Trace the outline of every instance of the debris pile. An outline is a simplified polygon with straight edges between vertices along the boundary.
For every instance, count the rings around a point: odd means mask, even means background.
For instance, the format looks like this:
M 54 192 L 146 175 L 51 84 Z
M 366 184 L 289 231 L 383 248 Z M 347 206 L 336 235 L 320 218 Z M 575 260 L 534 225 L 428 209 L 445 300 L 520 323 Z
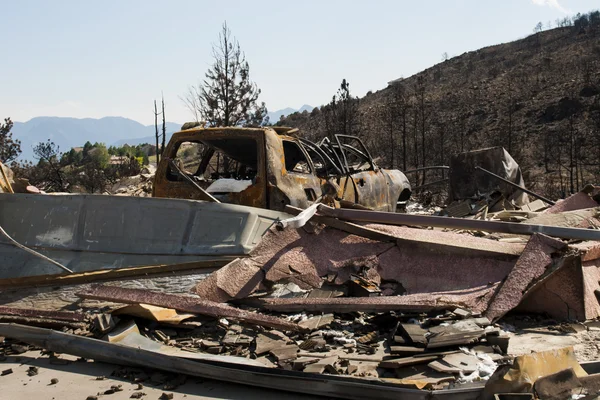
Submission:
M 149 197 L 152 195 L 152 190 L 153 182 L 156 171 L 156 167 L 152 165 L 146 165 L 138 175 L 122 178 L 110 188 L 109 193 L 120 196 Z
M 600 319 L 600 219 L 595 186 L 540 211 L 529 209 L 489 212 L 482 219 L 433 216 L 425 209 L 409 214 L 333 208 L 318 203 L 305 210 L 287 206 L 286 213 L 215 203 L 99 196 L 61 196 L 1 195 L 0 222 L 21 246 L 17 248 L 0 238 L 0 254 L 10 267 L 0 267 L 0 338 L 0 359 L 34 348 L 140 368 L 150 365 L 164 371 L 290 391 L 347 398 L 444 396 L 493 398 L 496 393 L 552 393 L 558 380 L 570 383 L 563 393 L 592 392 L 594 367 L 577 363 L 572 348 L 515 357 L 508 350 L 513 337 L 502 320 L 511 312 L 542 314 L 558 322 Z M 50 218 L 29 225 L 17 203 L 33 201 L 37 211 L 51 203 Z M 74 270 L 72 274 L 53 274 L 47 258 L 53 255 Z M 27 245 L 37 247 L 38 253 L 20 253 Z M 97 202 L 111 202 L 112 207 L 92 207 Z M 107 222 L 121 220 L 119 227 Z M 484 199 L 482 213 L 490 203 Z
M 269 313 L 264 310 L 249 307 L 237 308 L 188 296 L 178 296 L 136 289 L 125 289 L 112 286 L 95 286 L 77 295 L 83 298 L 102 299 L 131 305 L 117 308 L 107 314 L 75 313 L 1 308 L 0 320 L 36 326 L 49 326 L 71 335 L 90 337 L 184 358 L 211 360 L 217 355 L 226 362 L 311 373 L 371 378 L 416 388 L 441 389 L 467 382 L 486 381 L 499 365 L 509 361 L 506 355 L 508 338 L 486 318 L 457 307 L 451 311 L 366 313 L 362 312 L 334 313 Z M 3 356 L 26 351 L 27 347 L 14 343 L 0 350 Z M 341 295 L 342 291 L 321 289 L 307 292 L 316 296 Z M 12 325 L 1 324 L 0 334 L 11 336 Z M 142 298 L 145 302 L 171 306 L 167 308 L 141 303 Z

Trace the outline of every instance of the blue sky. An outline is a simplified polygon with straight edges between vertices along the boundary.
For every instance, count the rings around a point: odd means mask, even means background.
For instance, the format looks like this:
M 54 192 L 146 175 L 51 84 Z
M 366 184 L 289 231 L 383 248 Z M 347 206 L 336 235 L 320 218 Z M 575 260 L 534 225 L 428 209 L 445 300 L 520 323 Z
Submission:
M 440 62 L 444 51 L 453 56 L 490 45 L 511 41 L 529 35 L 540 20 L 544 23 L 600 7 L 598 0 L 473 0 L 367 1 L 307 0 L 296 2 L 256 0 L 251 2 L 231 0 L 225 2 L 190 0 L 155 1 L 149 0 L 66 1 L 0 0 L 2 12 L 0 27 L 0 43 L 4 56 L 0 68 L 0 117 L 9 116 L 18 122 L 42 115 L 81 117 L 123 116 L 148 124 L 153 123 L 152 101 L 164 92 L 168 121 L 183 122 L 193 118 L 180 99 L 189 85 L 198 83 L 211 63 L 211 44 L 215 42 L 224 19 L 238 40 L 251 66 L 251 77 L 262 90 L 261 99 L 271 111 L 287 107 L 297 108 L 306 103 L 316 106 L 328 102 L 343 78 L 348 80 L 355 96 L 384 88 L 388 81 L 402 76 L 406 77 Z

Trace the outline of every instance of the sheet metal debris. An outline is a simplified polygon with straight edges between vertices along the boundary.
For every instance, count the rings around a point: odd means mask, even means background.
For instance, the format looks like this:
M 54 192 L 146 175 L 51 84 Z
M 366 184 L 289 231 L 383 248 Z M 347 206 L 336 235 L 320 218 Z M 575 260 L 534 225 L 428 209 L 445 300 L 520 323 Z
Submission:
M 541 313 L 559 320 L 582 320 L 600 317 L 600 242 L 598 210 L 593 204 L 597 188 L 593 187 L 548 209 L 545 202 L 517 204 L 518 193 L 503 193 L 497 204 L 511 206 L 498 214 L 484 198 L 457 203 L 445 210 L 456 218 L 333 208 L 317 203 L 307 210 L 286 207 L 298 219 L 282 213 L 266 215 L 249 210 L 242 216 L 225 204 L 205 204 L 184 218 L 183 236 L 167 242 L 139 247 L 142 236 L 135 236 L 136 251 L 164 255 L 154 245 L 169 253 L 192 252 L 194 245 L 215 251 L 216 259 L 195 259 L 195 267 L 218 267 L 208 275 L 182 276 L 188 263 L 155 265 L 91 272 L 50 280 L 56 287 L 21 294 L 23 304 L 40 304 L 40 309 L 14 307 L 15 291 L 8 283 L 39 285 L 46 281 L 44 276 L 13 277 L 0 283 L 0 321 L 24 322 L 35 327 L 0 324 L 0 335 L 10 337 L 8 346 L 0 343 L 0 356 L 27 350 L 18 340 L 48 349 L 111 362 L 153 366 L 192 375 L 304 393 L 347 398 L 493 398 L 495 394 L 522 391 L 546 394 L 552 391 L 591 390 L 584 371 L 569 348 L 514 357 L 508 353 L 513 329 L 503 322 L 515 312 Z M 67 224 L 44 222 L 42 243 L 54 238 L 73 238 L 58 244 L 70 251 L 82 247 L 78 234 L 59 234 Z M 204 207 L 218 207 L 219 217 L 203 228 L 205 234 L 194 242 L 192 230 L 206 215 Z M 164 283 L 184 280 L 193 293 L 175 294 Z M 76 223 L 84 227 L 93 214 L 82 200 Z M 81 300 L 53 308 L 52 296 L 60 296 L 63 302 L 76 293 Z M 251 189 L 246 179 L 242 184 L 222 180 L 216 187 Z M 210 231 L 223 217 L 231 222 L 213 237 Z M 176 218 L 181 208 L 168 209 L 165 218 Z M 221 246 L 230 247 L 244 250 L 226 255 Z M 555 386 L 562 376 L 570 385 Z M 111 241 L 119 227 L 110 225 Z M 577 329 L 584 331 L 593 326 L 580 324 Z M 38 326 L 50 326 L 58 331 L 42 330 Z M 117 281 L 99 286 L 90 282 Z M 0 210 L 0 219 L 11 217 Z
M 0 224 L 15 241 L 55 261 L 77 273 L 125 267 L 174 264 L 247 255 L 255 246 L 264 233 L 275 221 L 289 217 L 286 213 L 235 205 L 173 199 L 160 199 L 118 196 L 66 195 L 44 195 L 0 193 Z M 16 248 L 0 235 L 0 279 L 27 277 L 56 274 L 56 266 L 43 259 Z
M 429 216 L 423 216 L 359 210 L 336 209 L 320 204 L 319 211 L 324 215 L 339 218 L 345 220 L 357 222 L 390 224 L 395 225 L 422 226 L 445 228 L 456 228 L 469 230 L 529 235 L 540 233 L 559 238 L 585 240 L 600 240 L 600 230 L 575 228 L 566 228 L 558 226 L 544 225 L 536 225 L 468 219 L 463 219 Z

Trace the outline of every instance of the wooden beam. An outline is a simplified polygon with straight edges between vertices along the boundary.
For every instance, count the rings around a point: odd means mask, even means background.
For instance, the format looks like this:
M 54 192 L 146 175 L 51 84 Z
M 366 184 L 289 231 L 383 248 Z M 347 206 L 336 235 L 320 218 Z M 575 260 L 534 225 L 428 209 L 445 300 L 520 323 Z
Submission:
M 457 304 L 435 304 L 434 299 L 430 303 L 416 304 L 407 304 L 403 296 L 382 296 L 378 297 L 333 298 L 266 298 L 247 302 L 249 304 L 269 310 L 279 312 L 299 312 L 301 311 L 330 313 L 328 312 L 348 313 L 360 311 L 361 312 L 384 312 L 388 311 L 407 312 L 425 312 L 443 310 L 450 310 L 456 308 Z
M 219 257 L 218 259 L 197 261 L 187 263 L 143 266 L 113 269 L 108 269 L 70 274 L 62 274 L 42 275 L 0 279 L 0 289 L 6 288 L 48 286 L 59 286 L 75 284 L 88 283 L 140 276 L 161 274 L 182 271 L 201 269 L 217 269 L 229 263 L 237 257 Z
M 224 303 L 219 303 L 195 297 L 169 294 L 139 289 L 131 289 L 112 286 L 96 285 L 87 290 L 76 294 L 79 298 L 94 299 L 129 304 L 146 304 L 173 309 L 186 312 L 205 315 L 217 318 L 230 318 L 243 322 L 288 331 L 304 331 L 305 329 L 295 323 L 279 318 L 236 308 Z

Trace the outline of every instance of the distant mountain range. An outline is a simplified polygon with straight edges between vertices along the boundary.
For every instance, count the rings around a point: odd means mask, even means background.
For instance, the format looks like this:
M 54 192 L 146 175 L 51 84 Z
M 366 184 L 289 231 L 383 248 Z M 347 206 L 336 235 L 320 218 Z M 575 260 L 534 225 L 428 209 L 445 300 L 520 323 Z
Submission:
M 33 160 L 33 146 L 38 143 L 49 139 L 58 145 L 63 153 L 74 147 L 83 146 L 88 140 L 92 143 L 99 142 L 104 143 L 108 146 L 128 144 L 133 145 L 144 143 L 154 143 L 154 126 L 146 126 L 136 121 L 121 117 L 106 117 L 98 119 L 88 118 L 81 119 L 64 117 L 37 117 L 25 122 L 15 122 L 12 130 L 14 138 L 21 140 L 22 153 L 20 159 L 25 160 Z M 179 130 L 182 125 L 167 121 L 166 126 L 168 135 L 167 142 L 172 133 Z
M 98 119 L 90 118 L 81 119 L 66 117 L 36 117 L 26 122 L 15 122 L 12 131 L 14 138 L 21 140 L 22 153 L 19 159 L 33 161 L 33 146 L 40 142 L 51 140 L 60 147 L 60 151 L 67 152 L 73 147 L 82 147 L 86 141 L 103 143 L 107 146 L 121 146 L 125 144 L 134 145 L 155 142 L 154 133 L 155 129 L 153 125 L 146 126 L 136 121 L 122 117 L 106 117 Z M 299 109 L 287 108 L 267 113 L 272 124 L 276 123 L 282 116 L 286 116 L 295 112 L 312 111 L 313 107 L 308 105 L 304 105 Z M 167 122 L 167 143 L 173 132 L 180 130 L 181 124 L 171 122 Z
M 298 109 L 290 108 L 286 108 L 272 112 L 268 112 L 269 121 L 272 125 L 278 122 L 282 116 L 287 116 L 295 112 L 301 112 L 306 111 L 310 112 L 312 111 L 314 107 L 304 104 L 306 105 L 304 105 Z

